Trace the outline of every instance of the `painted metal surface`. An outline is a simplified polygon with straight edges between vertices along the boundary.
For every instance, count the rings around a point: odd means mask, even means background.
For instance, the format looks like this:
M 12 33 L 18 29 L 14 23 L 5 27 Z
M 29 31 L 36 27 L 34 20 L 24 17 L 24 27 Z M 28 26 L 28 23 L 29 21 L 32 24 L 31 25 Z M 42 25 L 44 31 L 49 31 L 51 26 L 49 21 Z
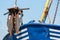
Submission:
M 46 1 L 42 14 L 39 20 L 40 22 L 44 22 L 44 24 L 47 17 L 48 13 L 52 3 L 52 0 L 46 0 Z
M 53 32 L 53 31 L 49 31 L 49 28 L 53 29 L 60 30 L 60 26 L 57 25 L 50 25 L 51 24 L 47 25 L 47 24 L 40 24 L 40 23 L 30 23 L 30 24 L 26 24 L 21 26 L 19 34 L 16 35 L 15 33 L 12 35 L 12 37 L 9 36 L 9 34 L 6 35 L 6 36 L 3 38 L 3 40 L 24 40 L 25 37 L 25 40 L 52 40 L 52 39 L 50 39 L 50 36 L 55 37 L 56 38 L 57 37 L 57 38 L 60 38 L 60 36 L 56 36 L 56 35 L 51 35 L 49 33 L 52 32 L 52 33 L 60 34 L 60 32 Z M 27 28 L 27 30 L 23 32 L 20 31 L 24 29 Z M 27 34 L 27 35 L 24 36 L 22 34 L 24 34 L 24 33 Z M 23 37 L 21 37 L 22 35 Z M 27 33 L 28 33 L 28 34 Z M 27 39 L 26 39 L 27 38 Z

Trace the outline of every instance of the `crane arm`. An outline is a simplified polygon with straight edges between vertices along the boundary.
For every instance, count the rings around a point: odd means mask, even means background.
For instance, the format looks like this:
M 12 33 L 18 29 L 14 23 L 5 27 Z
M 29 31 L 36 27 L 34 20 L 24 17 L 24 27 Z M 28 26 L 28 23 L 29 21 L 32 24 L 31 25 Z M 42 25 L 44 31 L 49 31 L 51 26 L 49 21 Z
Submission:
M 39 19 L 39 22 L 45 22 L 47 16 L 52 2 L 52 0 L 46 0 L 46 1 L 43 12 L 42 11 L 42 15 Z

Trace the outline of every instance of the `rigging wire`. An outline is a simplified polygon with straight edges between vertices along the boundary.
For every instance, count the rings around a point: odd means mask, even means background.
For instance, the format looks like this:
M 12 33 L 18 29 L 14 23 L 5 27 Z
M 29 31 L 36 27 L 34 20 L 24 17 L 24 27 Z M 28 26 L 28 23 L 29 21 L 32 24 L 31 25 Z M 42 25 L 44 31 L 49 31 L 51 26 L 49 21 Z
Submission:
M 48 12 L 52 4 L 53 0 L 50 0 L 49 6 L 50 5 L 48 10 Z M 49 23 L 50 25 L 51 21 L 49 15 L 47 15 Z
M 47 15 L 48 19 L 48 22 L 50 25 L 51 21 L 49 15 Z
M 55 22 L 56 17 L 58 9 L 59 3 L 60 0 L 58 0 L 57 7 L 56 5 L 56 10 L 54 16 L 54 18 L 52 24 L 56 23 Z

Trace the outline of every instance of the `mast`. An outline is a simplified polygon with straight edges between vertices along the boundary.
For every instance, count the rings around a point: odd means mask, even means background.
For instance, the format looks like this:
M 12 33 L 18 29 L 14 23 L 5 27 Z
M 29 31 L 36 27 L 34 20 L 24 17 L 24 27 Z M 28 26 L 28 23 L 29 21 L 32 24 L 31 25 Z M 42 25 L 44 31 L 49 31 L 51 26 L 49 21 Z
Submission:
M 14 3 L 14 7 L 17 7 L 17 0 L 15 0 Z
M 29 10 L 29 8 L 23 8 L 21 9 L 17 6 L 17 0 L 14 1 L 14 7 L 11 8 L 8 8 L 8 12 L 3 15 L 5 15 L 8 14 L 8 19 L 10 15 L 12 19 L 12 21 L 11 20 L 7 20 L 7 25 L 9 25 L 10 24 L 10 22 L 8 22 L 8 21 L 11 21 L 12 24 L 12 27 L 10 26 L 12 29 L 10 33 L 10 36 L 12 33 L 15 33 L 15 32 L 18 33 L 19 32 L 19 29 L 21 26 L 23 24 L 22 17 L 23 17 L 23 10 Z M 19 14 L 21 17 L 19 17 Z M 9 27 L 9 26 L 8 26 Z M 9 28 L 8 29 L 9 29 Z

